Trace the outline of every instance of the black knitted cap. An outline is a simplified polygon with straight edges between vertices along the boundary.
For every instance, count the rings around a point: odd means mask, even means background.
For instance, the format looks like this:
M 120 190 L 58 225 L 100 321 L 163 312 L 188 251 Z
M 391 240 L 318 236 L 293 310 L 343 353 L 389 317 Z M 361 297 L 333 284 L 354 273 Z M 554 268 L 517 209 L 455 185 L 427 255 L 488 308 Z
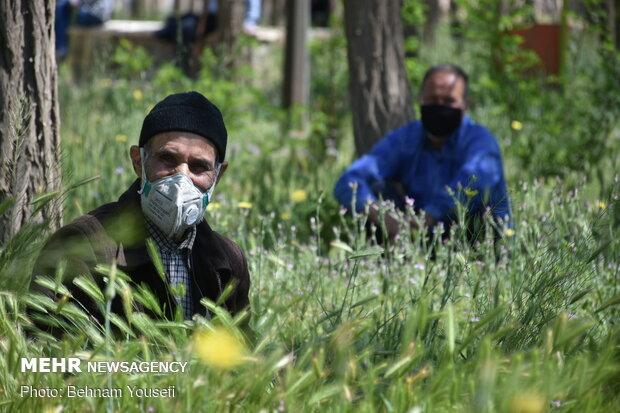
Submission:
M 222 162 L 225 156 L 227 141 L 227 133 L 221 112 L 214 104 L 201 94 L 195 91 L 170 95 L 155 105 L 144 119 L 139 140 L 139 146 L 143 147 L 150 138 L 159 133 L 174 131 L 182 131 L 194 133 L 207 139 L 216 147 L 218 155 L 218 161 Z

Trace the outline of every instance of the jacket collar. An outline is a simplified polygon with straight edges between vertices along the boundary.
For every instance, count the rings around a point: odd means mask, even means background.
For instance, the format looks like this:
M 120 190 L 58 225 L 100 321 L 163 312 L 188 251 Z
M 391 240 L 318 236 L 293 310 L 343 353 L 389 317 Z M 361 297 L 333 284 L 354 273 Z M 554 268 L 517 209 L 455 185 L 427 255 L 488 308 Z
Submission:
M 231 267 L 230 262 L 216 234 L 204 219 L 197 227 L 196 239 L 192 253 L 197 259 L 204 258 L 214 269 L 231 271 Z
M 110 219 L 112 227 L 108 232 L 120 246 L 119 251 L 125 257 L 119 257 L 119 265 L 124 265 L 128 267 L 133 267 L 146 264 L 150 262 L 150 258 L 146 247 L 146 239 L 148 236 L 148 232 L 145 219 L 141 209 L 140 198 L 138 192 L 140 185 L 140 180 L 136 179 L 128 189 L 118 198 L 115 216 Z

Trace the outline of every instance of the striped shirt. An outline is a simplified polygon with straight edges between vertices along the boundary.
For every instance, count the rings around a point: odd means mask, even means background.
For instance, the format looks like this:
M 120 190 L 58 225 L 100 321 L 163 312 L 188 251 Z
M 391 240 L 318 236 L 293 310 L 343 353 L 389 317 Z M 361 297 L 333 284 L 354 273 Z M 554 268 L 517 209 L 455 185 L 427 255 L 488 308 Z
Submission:
M 181 295 L 175 295 L 176 303 L 182 306 L 185 319 L 191 319 L 193 315 L 191 275 L 191 253 L 196 234 L 196 227 L 194 226 L 189 230 L 184 238 L 179 242 L 173 241 L 166 237 L 158 227 L 147 219 L 147 229 L 150 236 L 155 242 L 158 248 L 167 277 L 170 286 L 180 286 L 186 292 Z

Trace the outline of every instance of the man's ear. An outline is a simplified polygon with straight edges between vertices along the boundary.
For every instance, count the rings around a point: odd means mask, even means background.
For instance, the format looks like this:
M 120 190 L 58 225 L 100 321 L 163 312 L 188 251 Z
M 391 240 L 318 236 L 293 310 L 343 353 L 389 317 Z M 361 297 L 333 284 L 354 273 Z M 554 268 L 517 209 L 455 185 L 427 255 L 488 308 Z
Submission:
M 223 161 L 221 164 L 220 170 L 218 176 L 216 184 L 219 183 L 220 180 L 226 171 L 228 166 L 228 162 L 227 161 Z
M 142 178 L 142 169 L 140 149 L 137 145 L 132 145 L 130 148 L 129 152 L 132 163 L 133 168 L 138 178 Z

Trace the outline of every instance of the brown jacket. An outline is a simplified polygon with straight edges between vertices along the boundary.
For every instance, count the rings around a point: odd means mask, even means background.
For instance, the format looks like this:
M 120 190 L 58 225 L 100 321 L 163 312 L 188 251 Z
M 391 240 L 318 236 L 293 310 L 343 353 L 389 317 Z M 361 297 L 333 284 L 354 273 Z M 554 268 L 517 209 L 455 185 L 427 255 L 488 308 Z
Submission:
M 78 218 L 53 234 L 44 247 L 34 267 L 33 276 L 46 275 L 53 278 L 60 259 L 65 259 L 67 263 L 64 280 L 72 295 L 89 313 L 101 321 L 103 317 L 96 304 L 80 289 L 69 280 L 78 275 L 91 275 L 104 293 L 105 287 L 102 276 L 93 270 L 97 264 L 109 264 L 116 258 L 118 268 L 129 276 L 133 285 L 149 287 L 158 300 L 166 318 L 172 318 L 177 304 L 166 283 L 158 274 L 149 256 L 146 245 L 147 232 L 144 217 L 140 207 L 139 180 L 136 180 L 126 192 L 122 194 L 118 201 L 104 205 Z M 248 306 L 250 279 L 246 260 L 242 251 L 234 242 L 212 230 L 205 220 L 198 225 L 191 258 L 193 269 L 190 273 L 192 283 L 193 307 L 197 313 L 206 315 L 206 308 L 199 302 L 204 296 L 215 302 L 229 282 L 236 284 L 236 288 L 223 305 L 234 314 Z M 122 299 L 117 295 L 112 302 L 112 311 L 123 316 Z M 153 316 L 154 314 L 136 303 L 139 310 Z M 43 290 L 38 286 L 32 286 L 36 290 Z M 52 291 L 44 291 L 49 295 Z

